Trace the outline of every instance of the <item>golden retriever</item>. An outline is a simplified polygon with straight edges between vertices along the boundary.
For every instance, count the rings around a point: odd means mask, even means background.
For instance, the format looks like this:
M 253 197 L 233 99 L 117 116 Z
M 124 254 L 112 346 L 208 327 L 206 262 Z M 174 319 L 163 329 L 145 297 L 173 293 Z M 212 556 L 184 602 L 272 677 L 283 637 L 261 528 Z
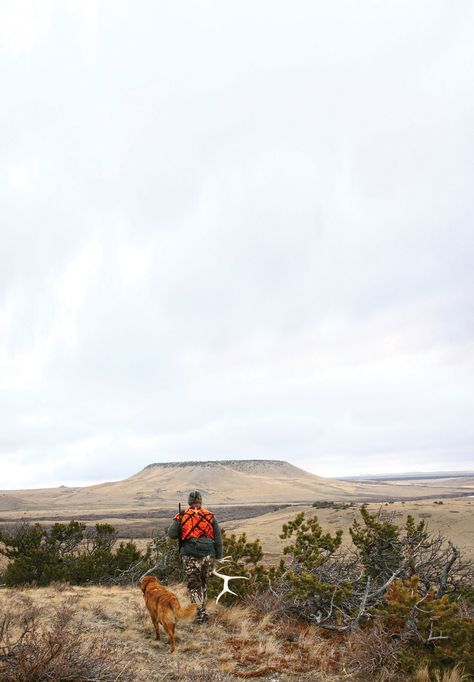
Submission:
M 159 625 L 160 623 L 168 636 L 170 654 L 175 650 L 175 628 L 177 620 L 192 617 L 196 612 L 197 608 L 197 604 L 191 604 L 181 609 L 179 600 L 175 594 L 160 584 L 155 576 L 145 576 L 140 581 L 140 587 L 144 595 L 146 606 L 150 614 L 156 634 L 156 640 L 160 640 Z

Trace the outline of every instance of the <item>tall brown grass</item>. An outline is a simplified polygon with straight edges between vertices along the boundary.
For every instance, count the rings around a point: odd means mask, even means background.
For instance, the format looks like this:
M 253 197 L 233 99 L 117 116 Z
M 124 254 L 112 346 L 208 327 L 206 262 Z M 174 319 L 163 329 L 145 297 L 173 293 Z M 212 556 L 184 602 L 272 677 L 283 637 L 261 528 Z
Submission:
M 48 588 L 0 590 L 0 681 L 5 682 L 38 682 L 56 680 L 111 682 L 227 682 L 246 679 L 319 682 L 354 681 L 373 682 L 409 680 L 413 682 L 467 682 L 460 669 L 441 675 L 420 671 L 412 679 L 401 676 L 394 661 L 394 650 L 385 648 L 384 632 L 375 628 L 371 632 L 355 631 L 348 637 L 332 636 L 307 623 L 275 619 L 271 612 L 266 614 L 243 605 L 229 607 L 209 604 L 211 622 L 207 627 L 181 622 L 177 629 L 177 646 L 174 654 L 168 654 L 166 639 L 155 642 L 153 629 L 139 588 L 97 586 L 73 587 L 59 583 Z M 182 585 L 172 587 L 183 604 L 187 604 L 187 595 Z
M 461 667 L 455 666 L 452 670 L 443 672 L 435 671 L 431 676 L 427 667 L 420 669 L 413 677 L 413 682 L 467 682 L 471 677 L 471 676 L 463 672 Z
M 24 597 L 13 601 L 0 615 L 0 679 L 4 682 L 35 682 L 43 680 L 100 680 L 104 682 L 131 682 L 134 678 L 131 668 L 133 661 L 133 652 L 128 652 L 127 659 L 119 642 L 108 636 L 105 630 L 94 632 L 87 632 L 87 626 L 83 614 L 78 614 L 76 608 L 72 605 L 65 603 L 53 606 L 46 619 L 42 615 L 41 610 L 30 597 Z

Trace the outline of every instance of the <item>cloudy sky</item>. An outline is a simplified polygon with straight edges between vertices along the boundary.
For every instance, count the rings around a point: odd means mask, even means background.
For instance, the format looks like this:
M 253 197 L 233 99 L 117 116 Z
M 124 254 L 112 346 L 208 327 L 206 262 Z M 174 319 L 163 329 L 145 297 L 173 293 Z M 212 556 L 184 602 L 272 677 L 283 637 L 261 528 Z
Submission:
M 474 416 L 473 214 L 474 188 L 474 7 L 471 0 L 252 2 L 80 0 L 0 0 L 0 489 L 122 479 L 151 462 L 199 459 L 282 458 L 320 475 L 473 468 Z

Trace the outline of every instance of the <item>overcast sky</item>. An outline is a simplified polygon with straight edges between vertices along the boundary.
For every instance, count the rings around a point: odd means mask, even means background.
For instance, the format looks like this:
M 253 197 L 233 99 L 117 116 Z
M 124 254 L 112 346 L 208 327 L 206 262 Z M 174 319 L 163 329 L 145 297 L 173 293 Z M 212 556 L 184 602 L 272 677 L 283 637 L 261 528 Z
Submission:
M 252 2 L 173 2 L 106 0 L 0 0 L 0 410 L 0 488 L 85 483 L 122 478 L 153 462 L 197 459 L 282 458 L 320 475 L 473 468 L 474 416 L 474 230 L 474 6 L 471 0 Z

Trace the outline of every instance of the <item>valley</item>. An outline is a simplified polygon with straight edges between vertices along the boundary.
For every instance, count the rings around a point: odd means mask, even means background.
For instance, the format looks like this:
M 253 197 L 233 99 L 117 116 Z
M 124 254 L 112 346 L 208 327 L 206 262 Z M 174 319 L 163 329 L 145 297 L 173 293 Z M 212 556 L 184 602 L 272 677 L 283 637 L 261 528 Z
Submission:
M 317 476 L 283 461 L 275 460 L 232 460 L 221 461 L 151 464 L 127 479 L 79 488 L 66 487 L 0 492 L 0 524 L 8 526 L 22 520 L 48 526 L 57 522 L 65 523 L 73 519 L 92 525 L 99 522 L 114 525 L 120 538 L 130 538 L 145 543 L 155 534 L 165 531 L 177 510 L 179 501 L 185 507 L 188 490 L 197 488 L 202 492 L 204 504 L 213 510 L 224 529 L 229 533 L 246 533 L 250 539 L 259 538 L 269 559 L 278 556 L 284 543 L 278 539 L 282 524 L 300 511 L 316 515 L 326 530 L 343 529 L 345 542 L 349 537 L 348 530 L 363 503 L 373 510 L 383 505 L 397 518 L 403 519 L 410 513 L 416 520 L 425 519 L 431 529 L 451 538 L 468 556 L 474 556 L 474 476 L 467 475 L 408 479 L 360 480 L 344 481 Z M 325 507 L 329 503 L 336 503 L 334 507 Z

